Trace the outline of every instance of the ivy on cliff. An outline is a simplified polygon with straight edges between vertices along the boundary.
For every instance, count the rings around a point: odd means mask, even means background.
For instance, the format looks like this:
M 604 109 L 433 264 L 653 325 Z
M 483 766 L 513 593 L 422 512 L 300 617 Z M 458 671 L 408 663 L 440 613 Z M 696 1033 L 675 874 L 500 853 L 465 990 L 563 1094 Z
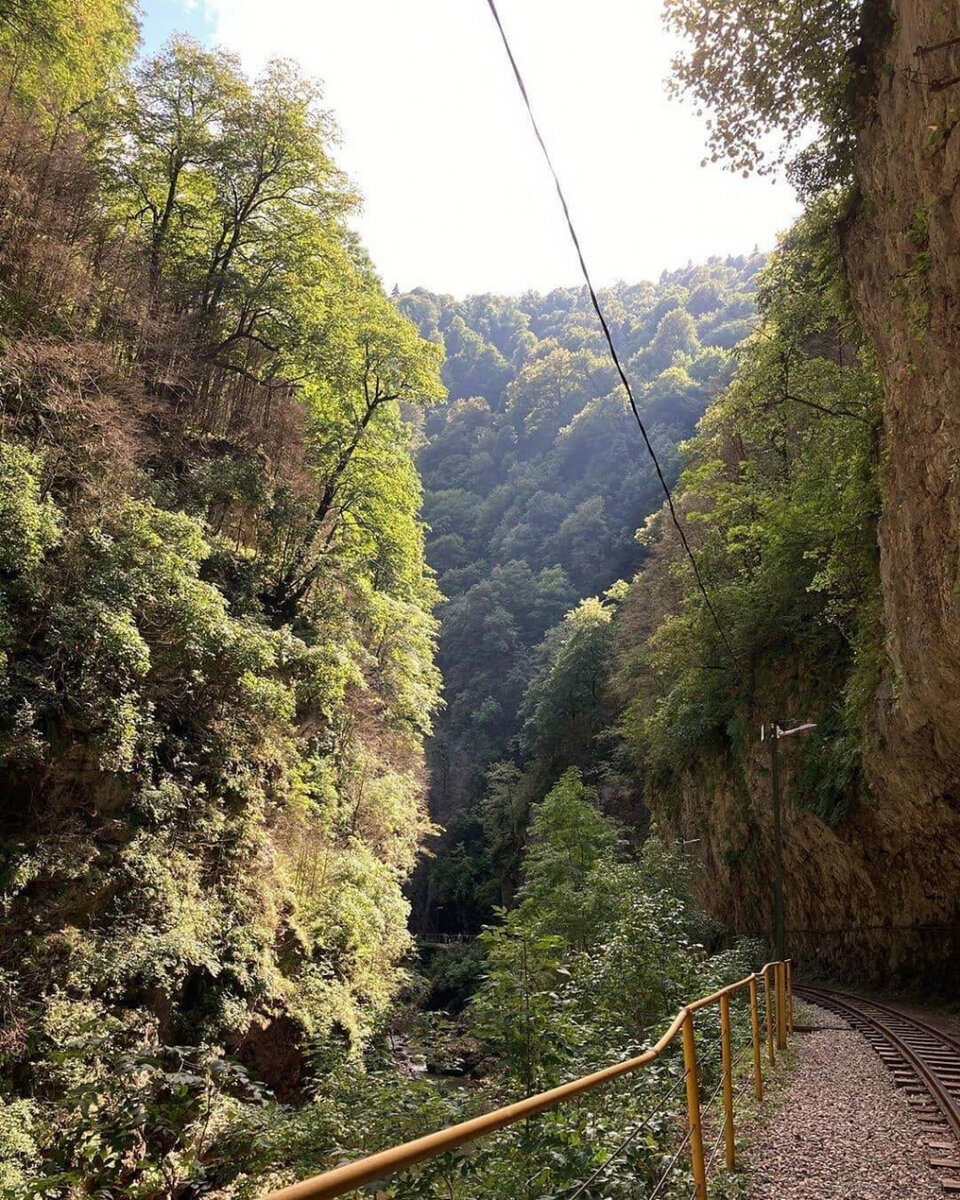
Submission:
M 821 728 L 809 744 L 804 779 L 808 800 L 824 818 L 838 819 L 859 792 L 859 756 L 867 703 L 878 670 L 878 432 L 882 389 L 872 354 L 852 316 L 841 268 L 837 228 L 838 200 L 829 194 L 814 204 L 782 241 L 761 278 L 758 294 L 761 324 L 741 353 L 736 380 L 705 414 L 696 437 L 687 444 L 677 497 L 739 667 L 739 677 L 660 513 L 649 522 L 646 535 L 654 556 L 635 581 L 620 624 L 620 689 L 627 702 L 622 731 L 640 769 L 655 787 L 670 786 L 704 750 L 737 748 L 747 679 L 785 671 L 797 676 L 822 717 Z

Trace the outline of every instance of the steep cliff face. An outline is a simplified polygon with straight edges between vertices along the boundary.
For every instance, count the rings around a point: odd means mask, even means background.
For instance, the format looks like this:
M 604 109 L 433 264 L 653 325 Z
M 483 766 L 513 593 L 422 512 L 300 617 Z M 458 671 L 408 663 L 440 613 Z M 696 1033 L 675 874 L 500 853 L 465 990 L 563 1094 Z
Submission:
M 861 198 L 844 234 L 844 255 L 858 316 L 876 346 L 884 385 L 884 459 L 879 533 L 884 630 L 892 671 L 877 695 L 873 735 L 863 760 L 874 794 L 884 857 L 874 864 L 882 874 L 876 881 L 892 917 L 960 925 L 960 419 L 960 7 L 935 0 L 895 0 L 890 35 L 874 66 L 875 88 L 863 115 L 856 162 Z M 906 888 L 915 896 L 901 908 L 892 907 Z
M 810 811 L 788 804 L 785 819 L 786 912 L 792 947 L 806 968 L 880 982 L 898 979 L 945 987 L 960 978 L 960 4 L 931 0 L 870 0 L 864 7 L 864 44 L 873 47 L 862 71 L 856 159 L 857 193 L 841 228 L 843 258 L 856 314 L 875 347 L 884 390 L 880 467 L 880 623 L 886 663 L 867 718 L 861 764 L 869 788 L 841 821 L 829 825 Z M 679 796 L 652 802 L 657 816 L 675 832 L 693 840 L 705 866 L 700 899 L 734 930 L 770 929 L 773 847 L 768 748 L 759 743 L 758 724 L 774 712 L 817 719 L 817 687 L 781 664 L 757 680 L 745 728 L 754 732 L 725 758 L 698 762 L 679 786 Z M 791 740 L 783 744 L 784 795 L 793 798 L 802 749 Z
M 927 770 L 922 739 L 879 732 L 865 759 L 874 790 L 840 823 L 832 826 L 791 800 L 797 793 L 795 774 L 803 752 L 798 738 L 780 742 L 784 841 L 785 907 L 790 949 L 804 970 L 882 984 L 893 982 L 945 987 L 959 983 L 960 941 L 956 932 L 959 829 L 957 810 L 944 790 L 946 769 Z M 732 931 L 756 935 L 772 928 L 773 834 L 769 746 L 759 740 L 759 727 L 741 755 L 698 767 L 684 782 L 678 803 L 666 821 L 672 831 L 686 839 L 700 839 L 694 848 L 704 866 L 697 897 Z M 794 698 L 788 709 L 816 719 L 821 714 L 803 703 L 811 691 L 803 679 L 778 676 L 758 689 L 769 698 L 768 712 L 782 711 L 784 694 Z M 888 717 L 888 728 L 903 718 Z

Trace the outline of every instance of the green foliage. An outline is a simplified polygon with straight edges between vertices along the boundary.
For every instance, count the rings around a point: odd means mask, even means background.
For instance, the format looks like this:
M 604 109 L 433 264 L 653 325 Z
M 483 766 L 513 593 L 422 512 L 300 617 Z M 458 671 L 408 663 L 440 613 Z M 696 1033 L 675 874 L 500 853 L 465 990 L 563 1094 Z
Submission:
M 4 1195 L 14 1196 L 27 1194 L 36 1177 L 35 1173 L 40 1163 L 40 1149 L 37 1142 L 37 1115 L 35 1103 L 28 1099 L 20 1099 L 6 1102 L 0 1109 L 0 1189 Z
M 476 989 L 485 966 L 485 957 L 482 946 L 475 940 L 452 942 L 437 950 L 424 968 L 428 981 L 428 990 L 424 997 L 424 1004 L 428 1010 L 445 1010 L 456 1013 L 460 1012 Z
M 853 111 L 871 47 L 881 37 L 884 25 L 879 4 L 865 19 L 863 0 L 817 0 L 813 4 L 772 6 L 764 0 L 719 0 L 705 6 L 701 0 L 665 0 L 666 23 L 690 42 L 690 47 L 675 58 L 672 84 L 677 93 L 689 93 L 709 114 L 706 120 L 711 161 L 726 160 L 731 168 L 746 174 L 755 169 L 766 173 L 782 165 L 790 149 L 816 132 L 818 140 L 807 146 L 791 161 L 791 173 L 804 192 L 811 193 L 848 181 L 852 173 Z M 773 151 L 771 135 L 779 135 Z
M 58 514 L 49 497 L 41 497 L 41 460 L 22 446 L 3 444 L 0 449 L 0 568 L 10 575 L 25 574 L 38 566 L 44 554 L 57 543 L 59 530 Z
M 534 807 L 533 838 L 523 860 L 524 884 L 518 901 L 464 953 L 471 960 L 482 947 L 484 977 L 465 1013 L 465 1042 L 487 1065 L 483 1076 L 469 1087 L 398 1073 L 395 1055 L 367 1054 L 365 1065 L 344 1062 L 330 1073 L 326 1092 L 296 1110 L 272 1104 L 245 1108 L 222 1126 L 212 1152 L 228 1194 L 244 1197 L 455 1122 L 640 1052 L 658 1037 L 683 1001 L 747 974 L 755 965 L 756 948 L 745 945 L 709 957 L 694 938 L 703 918 L 690 905 L 687 887 L 693 868 L 683 849 L 651 836 L 634 858 L 626 853 L 615 826 L 597 810 L 596 796 L 572 770 Z M 469 1154 L 444 1155 L 371 1186 L 396 1200 L 440 1193 L 461 1200 L 480 1195 L 522 1200 L 529 1196 L 563 1195 L 596 1174 L 590 1193 L 624 1200 L 648 1193 L 670 1161 L 682 1126 L 682 1064 L 676 1047 L 655 1063 L 567 1105 L 478 1141 Z M 720 1059 L 714 1021 L 697 1023 L 703 1087 L 714 1088 Z M 444 1041 L 426 1054 L 435 1063 L 450 1055 L 450 1026 L 445 1018 L 437 1031 Z M 734 1005 L 736 1045 L 744 1044 L 748 1026 L 745 1008 Z M 670 1180 L 669 1196 L 687 1194 L 690 1186 L 684 1166 Z M 621 1146 L 625 1135 L 648 1116 L 643 1134 L 628 1148 Z M 409 1049 L 422 1045 L 410 1027 L 400 1036 Z
M 571 770 L 534 809 L 518 904 L 481 937 L 488 954 L 488 974 L 472 1006 L 477 1030 L 496 1050 L 508 1095 L 527 1094 L 587 1072 L 641 1044 L 688 998 L 749 972 L 751 951 L 746 947 L 709 959 L 690 935 L 698 922 L 684 887 L 691 871 L 682 851 L 653 837 L 645 841 L 638 859 L 625 857 L 616 829 L 596 808 L 596 796 Z M 499 1194 L 521 1197 L 532 1184 L 539 1194 L 561 1194 L 600 1166 L 636 1120 L 675 1079 L 678 1063 L 670 1057 L 649 1071 L 639 1072 L 575 1106 L 561 1107 L 554 1118 L 533 1122 L 513 1139 L 505 1138 L 488 1152 L 487 1187 Z M 662 1150 L 669 1145 L 670 1121 L 655 1122 L 634 1153 L 603 1170 L 603 1195 L 631 1197 L 658 1177 Z M 715 1047 L 709 1037 L 701 1047 L 708 1075 L 715 1071 Z
M 585 764 L 596 752 L 595 741 L 609 714 L 605 693 L 612 663 L 613 641 L 613 608 L 592 597 L 564 615 L 563 620 L 550 631 L 538 650 L 541 665 L 528 684 L 521 709 L 526 716 L 521 743 L 526 752 L 550 764 Z
M 135 51 L 137 38 L 137 7 L 128 0 L 4 0 L 0 5 L 0 58 L 4 63 L 7 112 L 12 98 L 48 123 L 59 126 L 66 118 L 69 110 L 101 105 L 105 98 L 105 85 L 116 84 Z
M 581 910 L 582 905 L 589 902 L 586 883 L 600 862 L 607 863 L 613 852 L 616 840 L 612 828 L 596 809 L 589 790 L 584 787 L 577 772 L 571 769 L 565 772 L 543 800 L 535 806 L 529 828 L 529 842 L 524 861 L 525 880 L 519 894 L 519 915 L 533 920 L 534 927 L 562 938 L 565 944 L 579 948 L 600 923 L 595 913 Z M 543 920 L 560 924 L 543 926 Z
M 126 4 L 43 2 L 0 13 L 5 108 L 0 134 L 7 184 L 0 199 L 0 683 L 4 700 L 0 722 L 0 930 L 7 967 L 0 978 L 0 1106 L 20 1120 L 0 1127 L 0 1190 L 83 1196 L 106 1190 L 147 1198 L 213 1188 L 225 1167 L 210 1155 L 213 1138 L 265 1104 L 264 1084 L 290 1099 L 335 1088 L 331 1059 L 356 1060 L 394 1003 L 411 945 L 403 887 L 430 826 L 422 796 L 422 742 L 438 702 L 433 579 L 425 562 L 420 483 L 412 457 L 417 409 L 442 397 L 439 347 L 424 340 L 388 300 L 345 220 L 356 199 L 329 154 L 335 131 L 317 87 L 288 63 L 272 62 L 251 82 L 232 57 L 179 38 L 125 74 L 135 28 Z
M 755 948 L 744 945 L 709 957 L 692 934 L 701 921 L 685 892 L 692 868 L 683 849 L 651 836 L 636 857 L 628 856 L 614 826 L 597 810 L 595 793 L 570 771 L 534 809 L 534 838 L 524 858 L 521 900 L 480 937 L 486 975 L 465 1013 L 466 1037 L 487 1065 L 483 1077 L 468 1087 L 397 1073 L 394 1057 L 368 1053 L 365 1065 L 344 1063 L 332 1072 L 328 1091 L 297 1110 L 271 1104 L 244 1108 L 235 1121 L 222 1126 L 212 1152 L 229 1195 L 254 1198 L 265 1189 L 470 1117 L 641 1051 L 663 1031 L 682 1002 L 744 975 L 755 965 Z M 395 1200 L 441 1194 L 463 1200 L 482 1195 L 524 1200 L 529 1196 L 565 1195 L 596 1174 L 590 1193 L 625 1200 L 648 1194 L 673 1155 L 683 1119 L 682 1065 L 677 1046 L 656 1063 L 555 1110 L 479 1141 L 468 1154 L 445 1155 L 370 1186 Z M 714 1088 L 720 1059 L 714 1021 L 697 1024 L 703 1087 Z M 683 1165 L 671 1176 L 668 1196 L 687 1195 L 690 1183 Z M 746 1010 L 735 1004 L 734 1023 L 738 1046 L 747 1034 Z M 625 1135 L 647 1117 L 643 1135 L 623 1148 Z M 450 1027 L 444 1019 L 440 1055 L 449 1050 Z M 411 1045 L 420 1045 L 411 1029 L 401 1036 Z
M 701 569 L 711 583 L 715 603 L 743 672 L 791 669 L 807 680 L 804 702 L 823 715 L 820 728 L 804 749 L 803 791 L 825 819 L 839 819 L 859 792 L 859 752 L 870 684 L 877 676 L 877 436 L 881 391 L 873 359 L 852 318 L 841 270 L 836 226 L 838 201 L 830 195 L 819 200 L 786 236 L 761 277 L 759 295 L 762 324 L 744 351 L 735 381 L 704 415 L 698 435 L 688 444 L 677 496 L 689 528 L 695 530 Z M 706 751 L 737 750 L 743 691 L 714 627 L 658 516 L 647 533 L 657 550 L 626 604 L 626 627 L 653 606 L 653 632 L 623 656 L 621 686 L 629 701 L 623 723 L 627 741 L 646 776 L 665 788 Z

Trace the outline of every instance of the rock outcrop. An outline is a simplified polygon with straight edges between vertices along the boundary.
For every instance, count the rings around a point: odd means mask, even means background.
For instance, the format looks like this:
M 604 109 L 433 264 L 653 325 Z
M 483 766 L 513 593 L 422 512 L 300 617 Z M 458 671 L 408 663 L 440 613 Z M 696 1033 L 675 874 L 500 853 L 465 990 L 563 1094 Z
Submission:
M 876 697 L 873 735 L 864 753 L 864 767 L 874 794 L 878 841 L 863 844 L 888 851 L 889 859 L 876 862 L 872 884 L 888 897 L 889 917 L 895 921 L 960 926 L 960 6 L 933 0 L 895 0 L 885 26 L 891 31 L 870 65 L 871 93 L 865 100 L 857 152 L 858 204 L 844 232 L 844 257 L 858 317 L 875 345 L 884 384 L 884 456 L 881 480 L 882 508 L 879 531 L 884 631 L 892 669 Z M 948 939 L 930 934 L 931 959 L 936 960 L 951 947 L 960 955 L 960 936 Z
M 856 162 L 857 194 L 841 231 L 845 265 L 858 318 L 875 345 L 884 386 L 879 537 L 883 634 L 889 665 L 875 694 L 863 750 L 863 770 L 871 792 L 833 827 L 804 810 L 787 808 L 785 847 L 786 909 L 792 947 L 809 969 L 879 982 L 900 979 L 945 989 L 960 983 L 960 4 L 937 0 L 869 0 L 864 6 L 865 59 L 861 66 Z M 699 767 L 685 782 L 678 803 L 656 816 L 676 832 L 698 842 L 705 866 L 700 898 L 733 930 L 770 930 L 772 827 L 768 757 L 757 737 L 736 757 Z M 759 685 L 755 721 L 788 696 L 793 710 L 806 717 L 804 680 L 781 674 Z M 784 742 L 784 792 L 789 796 L 796 749 Z

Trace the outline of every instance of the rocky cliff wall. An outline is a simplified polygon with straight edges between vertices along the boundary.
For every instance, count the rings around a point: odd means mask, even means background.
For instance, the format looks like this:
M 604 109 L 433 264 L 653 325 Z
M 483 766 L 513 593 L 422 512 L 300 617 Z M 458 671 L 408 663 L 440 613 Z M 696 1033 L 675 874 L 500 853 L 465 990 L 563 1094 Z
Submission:
M 879 45 L 865 71 L 857 155 L 858 194 L 842 232 L 846 268 L 859 318 L 876 346 L 885 392 L 881 486 L 883 506 L 879 530 L 884 637 L 890 665 L 875 697 L 862 760 L 871 792 L 835 827 L 806 811 L 789 808 L 785 815 L 786 912 L 792 935 L 792 946 L 810 970 L 881 981 L 896 978 L 946 987 L 960 975 L 960 3 L 937 0 L 895 0 L 889 13 L 873 1 L 865 5 L 866 41 Z M 768 753 L 756 737 L 739 758 L 717 763 L 688 780 L 668 823 L 697 844 L 706 868 L 700 888 L 704 902 L 734 930 L 770 929 L 772 830 Z M 791 696 L 798 716 L 809 688 L 780 676 L 768 698 Z M 797 747 L 782 744 L 786 795 Z
M 805 972 L 883 984 L 893 981 L 945 990 L 960 985 L 960 915 L 958 909 L 960 821 L 955 804 L 942 792 L 942 774 L 925 774 L 923 748 L 901 732 L 876 732 L 866 758 L 874 789 L 838 825 L 831 825 L 791 801 L 798 791 L 793 778 L 801 756 L 800 738 L 780 741 L 784 839 L 785 906 L 790 948 Z M 768 936 L 772 925 L 773 833 L 769 745 L 759 739 L 760 704 L 754 733 L 740 755 L 700 765 L 685 781 L 675 805 L 657 814 L 670 832 L 692 842 L 690 849 L 705 867 L 696 886 L 699 900 L 733 932 Z M 818 718 L 813 692 L 804 679 L 784 673 L 760 682 L 758 693 L 768 713 L 783 712 L 783 696 L 792 697 L 784 715 Z M 911 757 L 897 757 L 903 745 Z
M 884 631 L 892 669 L 876 699 L 873 733 L 863 761 L 876 800 L 870 826 L 884 855 L 870 863 L 891 918 L 960 925 L 960 5 L 939 0 L 894 0 L 889 35 L 871 68 L 872 92 L 864 102 L 856 166 L 861 197 L 844 232 L 845 261 L 858 316 L 875 344 L 884 383 L 884 459 L 881 485 L 883 504 L 879 531 Z M 865 842 L 867 863 L 875 843 Z

